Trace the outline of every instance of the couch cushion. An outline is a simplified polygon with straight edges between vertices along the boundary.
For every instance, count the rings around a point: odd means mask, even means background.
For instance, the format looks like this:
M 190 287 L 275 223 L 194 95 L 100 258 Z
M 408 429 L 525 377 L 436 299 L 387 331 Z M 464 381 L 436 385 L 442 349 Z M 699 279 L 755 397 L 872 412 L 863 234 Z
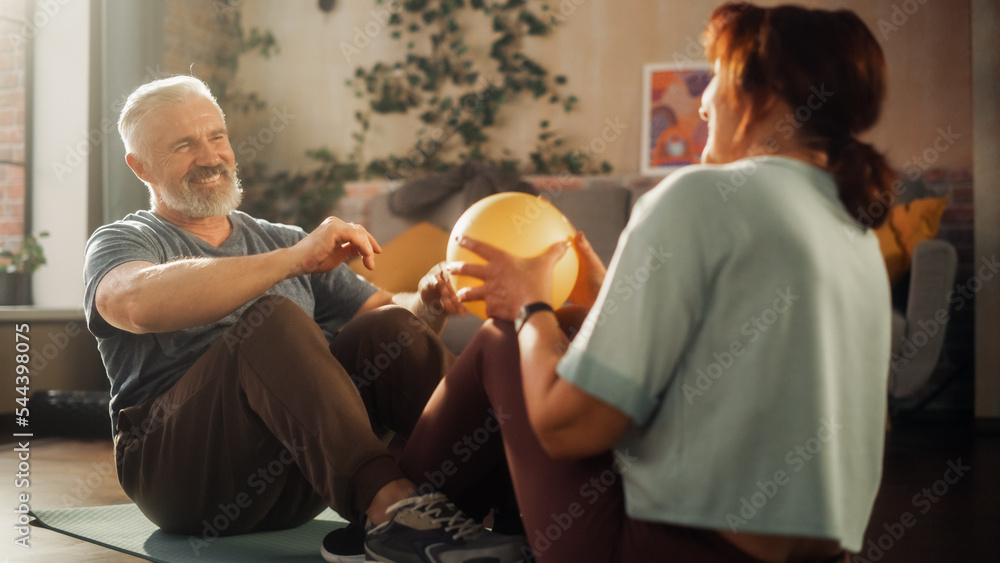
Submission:
M 629 189 L 618 187 L 566 190 L 546 196 L 567 218 L 577 230 L 582 230 L 598 255 L 606 265 L 610 262 L 620 235 L 629 220 L 632 203 L 632 194 Z
M 901 242 L 908 256 L 912 257 L 916 246 L 921 242 L 935 238 L 938 232 L 942 215 L 947 203 L 947 198 L 925 198 L 915 200 L 902 206 L 895 206 L 890 218 L 894 229 L 899 233 Z
M 922 198 L 890 208 L 888 219 L 876 231 L 891 283 L 896 284 L 909 270 L 914 250 L 918 243 L 936 238 L 939 228 L 942 214 L 947 204 L 947 198 Z
M 372 197 L 369 219 L 366 227 L 373 236 L 381 243 L 394 239 L 407 229 L 420 222 L 425 222 L 436 226 L 444 231 L 449 232 L 464 210 L 464 197 L 460 194 L 448 198 L 442 201 L 440 205 L 418 219 L 405 218 L 392 213 L 388 204 L 389 196 L 386 192 Z
M 905 275 L 909 267 L 909 259 L 901 243 L 895 230 L 891 228 L 891 223 L 887 220 L 883 225 L 874 230 L 879 242 L 880 249 L 883 257 L 890 282 L 893 285 Z

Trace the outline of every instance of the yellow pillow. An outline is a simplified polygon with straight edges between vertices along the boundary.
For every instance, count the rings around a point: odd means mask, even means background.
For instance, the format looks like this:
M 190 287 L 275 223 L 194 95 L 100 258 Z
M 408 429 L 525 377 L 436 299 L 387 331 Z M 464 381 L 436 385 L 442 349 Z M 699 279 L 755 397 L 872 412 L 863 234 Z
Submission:
M 897 237 L 897 233 L 891 228 L 891 222 L 888 220 L 879 227 L 874 230 L 879 242 L 880 247 L 891 284 L 895 284 L 909 269 L 909 264 L 907 255 Z
M 375 270 L 369 270 L 356 258 L 350 261 L 349 265 L 355 272 L 382 289 L 392 292 L 406 292 L 416 290 L 420 280 L 434 265 L 445 259 L 449 233 L 428 222 L 421 222 L 411 227 L 390 241 L 381 245 L 383 252 L 375 257 Z
M 927 198 L 915 200 L 902 206 L 896 206 L 890 217 L 894 227 L 899 234 L 900 240 L 908 256 L 912 257 L 915 248 L 918 243 L 935 238 L 938 232 L 942 215 L 947 203 L 946 198 Z
M 939 228 L 942 215 L 947 203 L 947 198 L 925 198 L 915 200 L 906 204 L 895 206 L 890 209 L 888 219 L 875 232 L 878 237 L 891 283 L 895 283 L 909 271 L 914 250 L 918 243 L 936 238 Z

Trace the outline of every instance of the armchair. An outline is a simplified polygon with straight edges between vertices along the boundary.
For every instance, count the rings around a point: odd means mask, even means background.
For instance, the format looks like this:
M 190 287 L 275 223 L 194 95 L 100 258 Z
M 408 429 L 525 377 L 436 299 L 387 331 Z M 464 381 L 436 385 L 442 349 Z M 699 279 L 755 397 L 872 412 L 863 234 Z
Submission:
M 889 395 L 891 399 L 906 399 L 918 397 L 928 384 L 937 365 L 944 341 L 949 315 L 949 297 L 953 286 L 957 264 L 957 254 L 954 246 L 947 241 L 936 239 L 922 242 L 915 247 L 911 266 L 908 296 L 904 310 L 894 309 L 892 324 L 892 354 L 889 377 Z

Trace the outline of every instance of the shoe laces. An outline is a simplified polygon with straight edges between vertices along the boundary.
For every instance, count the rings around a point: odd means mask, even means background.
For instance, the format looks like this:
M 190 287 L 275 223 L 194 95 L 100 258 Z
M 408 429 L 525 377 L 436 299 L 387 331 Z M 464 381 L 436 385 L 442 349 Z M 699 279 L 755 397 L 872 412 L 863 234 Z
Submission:
M 387 512 L 394 512 L 407 507 L 411 511 L 422 512 L 425 517 L 430 518 L 434 525 L 442 528 L 447 533 L 451 534 L 457 540 L 469 539 L 479 534 L 484 528 L 463 513 L 441 493 L 434 493 L 426 495 L 409 497 L 395 503 L 388 508 Z

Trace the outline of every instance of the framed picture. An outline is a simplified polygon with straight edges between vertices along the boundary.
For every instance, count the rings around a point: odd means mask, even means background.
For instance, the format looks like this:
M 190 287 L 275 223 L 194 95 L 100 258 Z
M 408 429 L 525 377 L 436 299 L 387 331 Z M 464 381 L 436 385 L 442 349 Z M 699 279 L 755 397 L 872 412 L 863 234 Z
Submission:
M 648 64 L 644 66 L 643 95 L 643 113 L 641 151 L 641 172 L 645 175 L 666 175 L 679 167 L 700 162 L 708 134 L 707 124 L 699 116 L 701 96 L 712 76 L 712 68 L 706 63 L 667 64 Z

